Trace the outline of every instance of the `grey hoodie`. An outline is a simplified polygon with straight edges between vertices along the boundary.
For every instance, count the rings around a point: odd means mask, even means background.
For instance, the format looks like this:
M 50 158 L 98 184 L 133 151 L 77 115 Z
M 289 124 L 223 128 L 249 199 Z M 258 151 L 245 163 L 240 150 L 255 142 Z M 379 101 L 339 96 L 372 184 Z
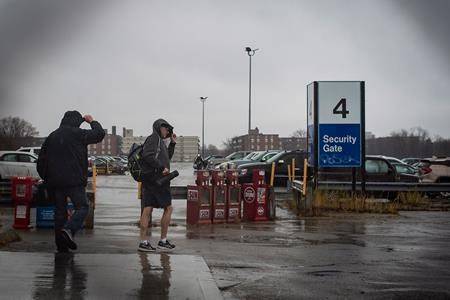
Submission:
M 173 128 L 169 123 L 163 119 L 157 119 L 153 124 L 153 132 L 146 140 L 143 146 L 143 159 L 145 163 L 142 167 L 143 174 L 155 172 L 160 175 L 165 168 L 170 169 L 170 160 L 174 154 L 175 143 L 171 142 L 168 147 L 166 145 L 160 133 L 160 128 L 164 125 L 170 128 L 171 132 Z

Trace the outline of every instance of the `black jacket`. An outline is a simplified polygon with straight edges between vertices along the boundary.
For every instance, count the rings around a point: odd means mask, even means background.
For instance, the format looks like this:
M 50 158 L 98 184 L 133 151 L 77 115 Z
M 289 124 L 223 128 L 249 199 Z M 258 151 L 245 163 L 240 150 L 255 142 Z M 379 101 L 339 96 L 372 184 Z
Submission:
M 88 161 L 87 152 L 87 145 L 101 142 L 105 135 L 104 128 L 96 121 L 90 122 L 91 130 L 87 130 L 79 128 L 84 120 L 79 112 L 75 111 L 68 111 L 65 114 L 58 129 L 54 131 L 46 138 L 39 154 L 37 165 L 39 174 L 49 187 L 58 188 L 86 186 L 87 182 Z
M 162 119 L 159 119 L 154 122 L 153 127 L 153 132 L 146 140 L 143 146 L 142 156 L 144 163 L 142 169 L 143 174 L 151 174 L 155 172 L 157 173 L 157 177 L 161 177 L 163 171 L 165 167 L 170 170 L 170 160 L 173 156 L 176 143 L 172 142 L 167 147 L 163 139 L 160 134 L 160 129 L 163 125 L 170 128 L 170 132 L 174 128 L 166 121 Z M 149 180 L 155 179 L 155 176 L 148 176 L 144 175 L 144 182 Z

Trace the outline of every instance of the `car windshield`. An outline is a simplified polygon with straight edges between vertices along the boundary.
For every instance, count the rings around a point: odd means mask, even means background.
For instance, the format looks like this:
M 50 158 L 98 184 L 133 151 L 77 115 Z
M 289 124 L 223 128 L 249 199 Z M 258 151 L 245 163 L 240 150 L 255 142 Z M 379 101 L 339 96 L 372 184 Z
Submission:
M 246 153 L 237 152 L 233 152 L 235 153 L 232 153 L 224 158 L 227 158 L 225 159 L 233 160 L 238 159 L 244 157 L 244 154 Z
M 268 153 L 263 156 L 261 160 L 263 162 L 267 161 L 269 159 L 277 154 L 277 152 L 270 152 L 272 153 Z
M 253 161 L 260 161 L 262 157 L 265 157 L 263 156 L 267 153 L 264 151 L 260 151 L 262 152 L 256 152 L 256 154 L 250 159 Z
M 386 157 L 387 160 L 392 163 L 398 163 L 400 164 L 405 163 L 399 159 L 398 159 L 394 157 Z
M 248 160 L 253 159 L 251 158 L 257 154 L 257 152 L 252 152 L 250 153 L 242 159 L 244 160 Z
M 275 155 L 266 161 L 269 163 L 271 163 L 277 161 L 282 155 L 286 153 L 287 152 L 284 151 L 280 152 Z
M 395 167 L 397 172 L 399 173 L 406 174 L 415 174 L 415 172 L 414 168 L 410 167 L 409 165 L 401 164 L 394 164 Z

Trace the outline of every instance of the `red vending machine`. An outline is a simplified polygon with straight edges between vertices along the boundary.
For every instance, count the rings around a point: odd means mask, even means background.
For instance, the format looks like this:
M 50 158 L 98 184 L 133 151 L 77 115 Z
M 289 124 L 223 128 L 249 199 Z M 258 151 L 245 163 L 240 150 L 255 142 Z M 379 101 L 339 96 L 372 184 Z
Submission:
M 211 173 L 212 195 L 212 222 L 216 224 L 219 223 L 226 223 L 226 194 L 225 173 L 221 170 L 212 170 Z
M 238 180 L 238 172 L 235 170 L 227 170 L 226 175 L 226 219 L 228 223 L 236 223 L 240 222 L 241 216 L 241 187 Z
M 25 229 L 29 228 L 30 224 L 30 210 L 31 204 L 33 197 L 33 186 L 36 182 L 36 179 L 29 177 L 13 177 L 11 181 L 12 194 L 12 198 L 14 206 L 14 221 L 13 228 L 18 229 Z
M 187 185 L 187 214 L 186 218 L 187 224 L 191 225 L 200 224 L 211 224 L 212 214 L 212 205 L 211 201 L 212 197 L 212 187 L 210 184 L 210 175 L 209 171 L 201 170 L 196 171 L 196 185 Z
M 273 219 L 275 216 L 275 203 L 273 187 L 265 183 L 265 170 L 253 170 L 253 178 L 252 183 L 243 184 L 242 190 L 243 204 L 243 219 L 246 221 L 265 221 Z

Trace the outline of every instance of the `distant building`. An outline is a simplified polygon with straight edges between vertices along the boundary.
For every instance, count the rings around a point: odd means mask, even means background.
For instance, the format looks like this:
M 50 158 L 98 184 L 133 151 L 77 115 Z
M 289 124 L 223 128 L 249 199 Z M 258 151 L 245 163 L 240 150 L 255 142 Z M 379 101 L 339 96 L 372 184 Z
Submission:
M 280 149 L 285 150 L 305 150 L 306 148 L 306 137 L 280 137 L 281 146 Z
M 365 138 L 366 140 L 371 139 L 375 139 L 375 135 L 371 132 L 370 131 L 366 131 L 365 134 Z
M 177 136 L 177 143 L 172 161 L 180 161 L 193 162 L 199 152 L 199 136 Z M 121 150 L 123 154 L 127 154 L 134 143 L 139 144 L 143 144 L 148 136 L 133 136 L 133 129 L 128 129 L 124 127 L 123 132 L 122 145 Z
M 249 134 L 244 135 L 232 138 L 232 149 L 235 151 L 239 151 L 250 150 L 254 151 L 261 150 L 267 150 L 280 149 L 282 145 L 278 134 L 266 134 L 260 133 L 258 127 L 250 130 Z
M 193 162 L 199 153 L 199 147 L 200 149 L 199 143 L 200 141 L 198 136 L 178 136 L 174 154 L 172 161 L 177 162 Z
M 259 131 L 258 126 L 254 129 L 250 130 L 250 133 L 245 135 L 234 137 L 231 142 L 232 143 L 231 147 L 233 151 L 250 151 L 277 150 L 293 150 L 306 149 L 306 137 L 279 137 L 279 134 L 264 134 Z
M 146 141 L 146 136 L 133 136 L 133 129 L 128 129 L 124 127 L 123 128 L 123 134 L 121 150 L 122 154 L 128 154 L 129 151 L 134 143 L 138 144 L 142 144 Z
M 122 137 L 116 134 L 116 126 L 112 126 L 112 133 L 109 135 L 107 129 L 105 129 L 105 133 L 106 133 L 105 137 L 101 142 L 96 144 L 92 144 L 88 146 L 88 155 L 109 155 L 116 156 L 121 154 Z

